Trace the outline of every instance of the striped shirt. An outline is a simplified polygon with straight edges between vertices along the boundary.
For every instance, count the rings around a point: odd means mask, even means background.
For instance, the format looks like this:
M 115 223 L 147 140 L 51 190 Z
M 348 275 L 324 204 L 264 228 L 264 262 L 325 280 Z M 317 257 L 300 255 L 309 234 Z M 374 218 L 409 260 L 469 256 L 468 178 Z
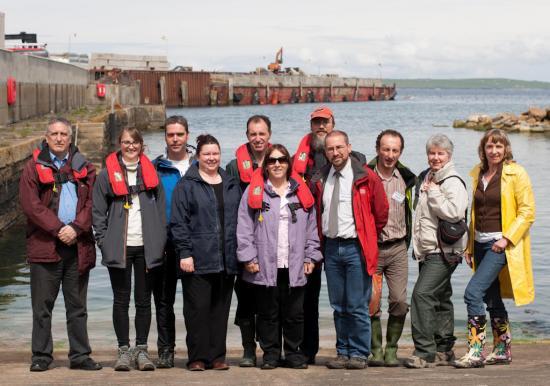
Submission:
M 406 223 L 405 218 L 406 214 L 405 207 L 405 197 L 406 185 L 402 177 L 397 168 L 394 168 L 392 175 L 388 178 L 383 177 L 375 166 L 375 171 L 381 179 L 384 187 L 389 205 L 388 221 L 379 236 L 379 242 L 385 242 L 391 240 L 403 239 L 406 235 Z

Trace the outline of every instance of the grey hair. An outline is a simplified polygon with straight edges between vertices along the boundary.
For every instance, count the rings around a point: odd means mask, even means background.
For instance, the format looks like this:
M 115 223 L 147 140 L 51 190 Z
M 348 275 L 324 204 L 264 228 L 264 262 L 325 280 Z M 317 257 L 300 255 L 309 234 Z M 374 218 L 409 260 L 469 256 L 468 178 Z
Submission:
M 51 126 L 57 123 L 60 123 L 66 126 L 68 129 L 69 136 L 73 137 L 72 136 L 73 132 L 72 131 L 72 125 L 70 121 L 62 117 L 52 117 L 48 122 L 46 130 L 46 134 L 50 133 L 49 132 L 50 126 Z
M 426 153 L 428 154 L 431 148 L 436 147 L 440 148 L 444 150 L 451 156 L 452 156 L 454 148 L 453 142 L 444 134 L 438 133 L 431 136 L 426 143 Z

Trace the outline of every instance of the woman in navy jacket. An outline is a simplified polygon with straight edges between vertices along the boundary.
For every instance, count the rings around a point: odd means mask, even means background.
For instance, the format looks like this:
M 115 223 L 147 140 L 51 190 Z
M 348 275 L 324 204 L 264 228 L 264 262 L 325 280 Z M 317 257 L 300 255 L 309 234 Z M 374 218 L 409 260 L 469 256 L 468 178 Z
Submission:
M 236 229 L 238 208 L 241 196 L 241 191 L 238 181 L 219 167 L 221 155 L 218 141 L 212 135 L 202 135 L 197 138 L 197 155 L 198 163 L 191 166 L 186 174 L 178 183 L 173 193 L 170 231 L 183 274 L 184 315 L 187 333 L 186 341 L 189 355 L 188 368 L 193 371 L 200 371 L 209 368 L 224 370 L 229 368 L 225 361 L 227 325 L 234 280 L 237 273 L 236 243 Z

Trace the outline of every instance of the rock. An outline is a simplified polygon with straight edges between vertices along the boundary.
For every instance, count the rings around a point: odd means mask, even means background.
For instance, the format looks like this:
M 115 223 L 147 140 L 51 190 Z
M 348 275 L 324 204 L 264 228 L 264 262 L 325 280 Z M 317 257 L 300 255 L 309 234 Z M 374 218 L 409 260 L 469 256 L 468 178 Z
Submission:
M 462 120 L 454 120 L 453 123 L 453 128 L 464 128 L 466 124 L 466 122 Z
M 537 123 L 537 119 L 536 119 L 532 117 L 530 117 L 527 121 L 526 120 L 527 124 L 531 125 L 535 125 Z
M 529 107 L 528 113 L 530 117 L 535 119 L 538 121 L 540 121 L 544 119 L 547 115 L 547 111 L 544 109 L 543 109 L 536 107 L 531 107 L 530 109 Z
M 544 133 L 546 131 L 544 126 L 539 124 L 537 125 L 535 125 L 531 126 L 530 131 L 534 133 Z
M 531 131 L 531 125 L 525 122 L 521 122 L 517 125 L 518 127 L 518 131 L 523 132 L 527 132 Z

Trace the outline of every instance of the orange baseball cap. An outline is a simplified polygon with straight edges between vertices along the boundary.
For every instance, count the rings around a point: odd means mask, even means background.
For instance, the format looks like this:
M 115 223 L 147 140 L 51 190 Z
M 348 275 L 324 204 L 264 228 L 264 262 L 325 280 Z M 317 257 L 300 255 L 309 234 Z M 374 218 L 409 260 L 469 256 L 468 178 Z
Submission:
M 333 113 L 331 109 L 325 106 L 321 106 L 315 110 L 311 113 L 311 120 L 312 120 L 316 118 L 323 118 L 328 119 L 332 117 L 333 117 Z

